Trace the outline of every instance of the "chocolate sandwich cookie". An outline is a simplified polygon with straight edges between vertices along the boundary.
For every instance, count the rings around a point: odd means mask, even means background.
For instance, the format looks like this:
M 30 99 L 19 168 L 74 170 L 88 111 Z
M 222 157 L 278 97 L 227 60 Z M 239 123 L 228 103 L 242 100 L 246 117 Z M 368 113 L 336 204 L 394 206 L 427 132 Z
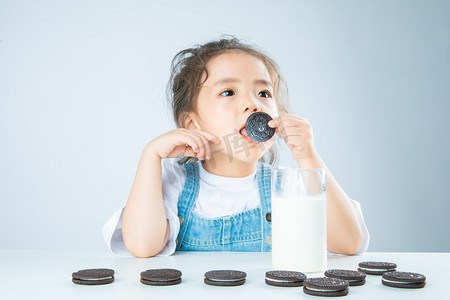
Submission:
M 359 266 L 358 271 L 363 272 L 370 275 L 381 275 L 386 272 L 395 271 L 396 271 L 397 266 L 395 263 L 385 262 L 365 261 L 367 262 L 361 262 L 357 265 Z
M 305 294 L 316 296 L 329 297 L 333 297 L 346 296 L 349 292 L 349 284 L 347 281 L 340 279 L 336 278 L 320 277 L 315 278 L 308 278 L 304 280 L 303 285 L 304 285 L 303 290 Z
M 166 286 L 175 285 L 181 283 L 182 279 L 181 280 L 182 272 L 175 269 L 150 269 L 145 271 L 141 272 L 140 277 L 140 282 L 147 285 L 158 286 Z
M 245 284 L 247 274 L 245 272 L 234 270 L 213 270 L 205 273 L 204 283 L 209 285 L 218 286 L 237 286 Z
M 265 276 L 265 280 L 266 284 L 274 286 L 285 287 L 298 287 L 303 285 L 303 281 L 308 277 L 301 272 L 291 271 L 273 270 L 275 271 L 270 271 L 266 272 Z
M 400 288 L 423 288 L 426 283 L 426 277 L 423 275 L 418 273 L 393 271 L 391 272 L 387 272 L 382 275 L 382 284 L 386 286 Z
M 115 274 L 114 270 L 103 268 L 99 268 L 97 269 L 88 269 L 80 270 L 76 272 L 72 273 L 72 282 L 76 284 L 83 285 L 100 285 L 112 283 L 114 280 L 114 274 Z
M 262 112 L 258 112 L 251 114 L 248 118 L 246 122 L 245 128 L 242 130 L 246 130 L 247 135 L 255 142 L 264 142 L 268 140 L 273 136 L 275 132 L 275 128 L 269 127 L 268 123 L 271 119 L 272 121 L 272 117 L 266 113 Z
M 349 286 L 361 286 L 365 284 L 366 282 L 366 274 L 362 272 L 353 270 L 337 269 L 331 269 L 326 271 L 325 271 L 324 275 L 327 277 L 332 278 L 338 278 L 344 280 L 346 280 L 349 284 Z

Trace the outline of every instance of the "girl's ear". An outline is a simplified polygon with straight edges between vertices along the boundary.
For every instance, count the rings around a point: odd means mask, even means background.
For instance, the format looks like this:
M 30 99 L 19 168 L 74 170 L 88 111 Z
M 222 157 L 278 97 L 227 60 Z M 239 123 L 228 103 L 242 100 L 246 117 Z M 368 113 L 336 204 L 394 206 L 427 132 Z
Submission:
M 197 121 L 196 120 L 196 114 L 192 113 L 187 114 L 185 113 L 182 119 L 182 128 L 185 128 L 191 130 L 201 130 L 201 129 Z

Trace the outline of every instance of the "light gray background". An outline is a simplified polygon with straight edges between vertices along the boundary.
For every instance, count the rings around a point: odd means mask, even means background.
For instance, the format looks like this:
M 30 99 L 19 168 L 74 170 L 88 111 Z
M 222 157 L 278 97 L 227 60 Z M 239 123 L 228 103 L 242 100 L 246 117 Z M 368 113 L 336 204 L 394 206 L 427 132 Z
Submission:
M 0 7 L 0 249 L 64 249 L 97 250 L 106 249 L 100 229 L 114 211 L 126 203 L 143 147 L 152 139 L 175 128 L 165 103 L 165 92 L 171 58 L 182 49 L 218 38 L 222 33 L 234 34 L 245 42 L 257 45 L 278 63 L 288 82 L 293 113 L 309 120 L 313 126 L 316 148 L 333 174 L 349 196 L 360 202 L 371 236 L 369 251 L 450 251 L 448 175 L 449 168 L 450 22 L 450 1 L 359 1 L 170 1 L 9 1 L 2 0 Z M 283 164 L 296 167 L 286 147 Z

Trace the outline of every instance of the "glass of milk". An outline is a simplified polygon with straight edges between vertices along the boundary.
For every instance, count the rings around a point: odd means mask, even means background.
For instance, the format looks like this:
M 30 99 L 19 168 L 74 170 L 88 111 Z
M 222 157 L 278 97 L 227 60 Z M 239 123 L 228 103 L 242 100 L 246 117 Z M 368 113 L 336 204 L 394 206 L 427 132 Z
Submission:
M 327 268 L 327 245 L 326 212 L 326 178 L 324 169 L 312 169 L 300 168 L 296 169 L 285 167 L 273 167 L 272 172 L 271 202 L 272 212 L 272 269 L 277 270 L 299 271 L 305 273 L 315 273 L 324 272 Z

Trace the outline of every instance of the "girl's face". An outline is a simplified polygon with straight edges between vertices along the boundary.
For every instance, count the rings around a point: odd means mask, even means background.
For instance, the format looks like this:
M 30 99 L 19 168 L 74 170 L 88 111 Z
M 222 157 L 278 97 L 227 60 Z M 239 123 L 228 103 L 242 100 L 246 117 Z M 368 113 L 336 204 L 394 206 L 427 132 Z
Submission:
M 241 161 L 250 162 L 255 162 L 272 146 L 275 136 L 265 142 L 254 144 L 247 141 L 239 131 L 245 124 L 248 117 L 255 112 L 266 112 L 273 118 L 278 117 L 278 112 L 274 94 L 273 84 L 268 71 L 263 62 L 253 56 L 242 51 L 235 51 L 225 52 L 213 58 L 207 63 L 208 77 L 200 89 L 197 103 L 198 113 L 198 124 L 201 130 L 209 132 L 221 140 L 220 144 L 210 144 L 212 157 L 220 160 L 223 156 Z M 207 75 L 204 74 L 201 83 Z

